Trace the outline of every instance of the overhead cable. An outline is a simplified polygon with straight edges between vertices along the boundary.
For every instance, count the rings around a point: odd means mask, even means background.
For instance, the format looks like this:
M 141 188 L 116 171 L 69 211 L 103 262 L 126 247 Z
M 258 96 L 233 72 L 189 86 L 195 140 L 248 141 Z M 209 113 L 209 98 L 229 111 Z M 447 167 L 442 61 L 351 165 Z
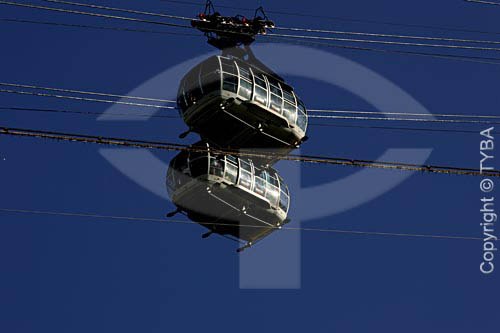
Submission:
M 299 39 L 325 40 L 360 43 L 367 43 L 386 44 L 397 45 L 412 46 L 459 49 L 477 50 L 488 51 L 500 51 L 500 48 L 493 48 L 455 45 L 435 44 L 416 43 L 385 41 L 375 40 L 353 39 L 345 38 L 325 37 L 301 35 L 277 34 L 272 33 L 261 36 L 267 37 L 266 36 L 278 38 Z M 128 17 L 108 15 L 95 13 L 69 10 L 57 8 L 40 6 L 35 5 L 4 1 L 0 1 L 0 4 L 12 5 L 45 10 L 50 10 L 74 14 L 93 16 L 111 19 L 115 19 L 162 25 L 192 29 L 192 26 L 156 21 L 151 21 Z M 209 29 L 217 33 L 218 29 Z
M 348 116 L 326 115 L 313 115 L 309 114 L 308 118 L 333 119 L 345 119 L 377 121 L 408 121 L 417 122 L 440 123 L 463 123 L 486 124 L 500 124 L 500 122 L 491 121 L 483 120 L 473 120 L 451 119 L 431 119 L 409 118 L 385 117 L 374 117 L 352 116 Z
M 33 92 L 14 90 L 4 89 L 0 89 L 0 93 L 6 93 L 26 95 L 42 97 L 47 97 L 63 99 L 68 99 L 82 101 L 95 102 L 112 104 L 116 104 L 133 106 L 148 107 L 160 109 L 177 109 L 176 107 L 170 106 L 165 106 L 149 104 L 138 103 L 118 101 L 98 99 L 88 98 L 73 96 L 69 96 L 50 94 Z
M 475 50 L 486 51 L 500 51 L 500 48 L 484 47 L 471 46 L 459 45 L 435 44 L 422 43 L 402 42 L 388 41 L 378 40 L 356 39 L 348 38 L 326 37 L 315 36 L 309 35 L 299 35 L 281 34 L 269 33 L 262 36 L 268 36 L 282 38 L 289 38 L 318 40 L 331 41 L 336 41 L 356 43 L 382 44 L 389 45 L 415 46 L 420 47 L 442 48 L 457 49 Z
M 9 213 L 43 215 L 67 217 L 78 217 L 98 219 L 104 219 L 116 221 L 141 222 L 145 222 L 167 224 L 171 223 L 175 224 L 196 225 L 202 224 L 206 225 L 223 226 L 227 226 L 227 224 L 215 222 L 202 222 L 198 223 L 193 221 L 174 219 L 122 216 L 104 215 L 84 213 L 49 211 L 21 209 L 16 209 L 0 208 L 0 212 Z M 401 233 L 387 232 L 365 231 L 319 228 L 290 227 L 284 226 L 277 227 L 269 226 L 239 224 L 239 227 L 250 228 L 260 228 L 282 230 L 315 232 L 344 234 L 361 235 L 386 236 L 420 238 L 440 239 L 463 240 L 484 240 L 478 237 L 451 235 L 427 234 Z
M 86 111 L 79 111 L 63 109 L 32 108 L 7 106 L 0 106 L 0 110 L 9 111 L 16 111 L 32 113 L 44 113 L 67 114 L 71 114 L 95 116 L 100 116 L 104 115 L 108 116 L 125 117 L 143 118 L 147 119 L 151 118 L 180 119 L 180 116 L 176 115 L 158 115 L 129 113 L 109 113 Z M 454 129 L 420 128 L 396 127 L 361 125 L 352 125 L 332 123 L 322 123 L 314 122 L 308 124 L 309 126 L 328 127 L 350 128 L 369 129 L 379 129 L 384 130 L 405 131 L 424 132 L 437 133 L 447 133 L 470 134 L 476 134 L 477 136 L 478 131 L 470 130 Z M 494 134 L 500 134 L 500 132 L 490 132 Z
M 186 25 L 171 23 L 157 21 L 153 21 L 147 20 L 128 17 L 119 16 L 103 14 L 71 10 L 51 7 L 40 6 L 31 4 L 21 3 L 6 1 L 0 1 L 0 4 L 7 5 L 23 7 L 43 10 L 60 12 L 65 13 L 90 16 L 103 18 L 136 22 L 167 26 L 175 27 L 188 28 L 193 28 L 189 25 Z
M 357 32 L 332 30 L 314 29 L 287 27 L 274 27 L 273 29 L 279 30 L 292 31 L 312 32 L 321 33 L 367 36 L 376 37 L 396 38 L 409 39 L 429 40 L 472 43 L 495 44 L 500 44 L 500 41 L 479 40 L 463 39 L 440 37 L 415 36 L 409 35 L 401 35 L 377 33 Z M 102 6 L 98 5 L 79 3 L 57 0 L 42 0 L 47 2 L 58 3 L 76 6 L 114 11 L 160 17 L 192 21 L 193 18 L 182 16 L 172 15 L 160 13 L 147 12 L 127 9 Z
M 267 35 L 262 35 L 271 39 L 279 40 L 282 43 L 305 45 L 314 46 L 339 48 L 362 51 L 369 51 L 390 54 L 410 55 L 421 56 L 445 59 L 451 59 L 459 61 L 463 61 L 494 65 L 499 65 L 500 58 L 446 54 L 441 54 L 421 52 L 396 50 L 380 49 L 342 45 L 336 45 L 327 43 L 307 42 L 302 40 L 298 41 L 291 34 L 290 37 L 275 37 Z M 164 22 L 143 20 L 134 18 L 116 16 L 92 13 L 59 9 L 60 8 L 54 8 L 18 3 L 4 1 L 0 1 L 0 4 L 12 5 L 33 8 L 48 10 L 52 10 L 69 13 L 101 17 L 104 18 L 130 21 L 153 24 L 165 25 L 186 28 L 193 28 L 187 25 L 172 24 Z M 295 39 L 294 41 L 289 41 L 290 38 Z
M 496 170 L 481 171 L 477 169 L 432 165 L 422 165 L 406 163 L 363 160 L 323 156 L 299 155 L 292 154 L 285 156 L 280 156 L 281 160 L 285 160 L 309 163 L 362 167 L 411 171 L 419 171 L 433 173 L 462 175 L 483 176 L 500 177 L 500 171 Z M 207 148 L 202 148 L 179 144 L 119 138 L 111 138 L 96 136 L 45 131 L 1 127 L 0 134 L 5 135 L 25 137 L 40 138 L 73 142 L 92 143 L 97 144 L 162 150 L 169 151 L 180 151 L 207 152 Z M 246 151 L 224 150 L 211 148 L 210 151 L 225 154 L 231 154 L 240 156 L 261 158 L 276 157 L 277 155 L 270 153 L 259 151 Z
M 88 29 L 95 30 L 102 30 L 124 32 L 133 32 L 155 34 L 160 34 L 173 35 L 193 37 L 200 37 L 199 33 L 187 33 L 168 31 L 153 30 L 135 29 L 123 27 L 108 27 L 92 25 L 74 24 L 56 22 L 42 21 L 29 20 L 25 19 L 7 18 L 0 18 L 0 22 L 19 23 L 24 23 L 42 25 L 56 26 L 61 27 L 71 27 Z
M 335 21 L 341 21 L 357 23 L 367 23 L 372 24 L 394 26 L 414 28 L 420 28 L 434 30 L 460 32 L 495 35 L 500 35 L 500 32 L 476 30 L 454 27 L 448 27 L 428 25 L 412 24 L 380 21 L 364 19 L 356 19 L 344 17 L 338 17 L 292 12 L 286 12 L 266 9 L 267 13 L 282 15 L 301 17 L 306 17 L 323 19 Z M 176 0 L 161 0 L 159 1 L 174 3 L 191 5 L 203 7 L 206 4 L 202 3 Z M 255 11 L 255 9 L 220 5 L 217 5 L 218 8 L 223 8 L 236 10 Z
M 135 10 L 120 8 L 108 7 L 99 5 L 80 3 L 66 1 L 54 0 L 43 0 L 41 1 L 56 3 L 64 4 L 68 5 L 84 7 L 98 9 L 128 13 L 144 15 L 174 19 L 184 20 L 191 21 L 192 18 L 182 16 L 172 15 L 160 13 L 155 13 Z
M 129 113 L 117 113 L 115 112 L 111 113 L 107 112 L 105 113 L 101 112 L 83 111 L 79 111 L 62 109 L 32 108 L 20 107 L 16 107 L 0 106 L 0 110 L 11 111 L 33 112 L 38 113 L 55 113 L 68 114 L 91 115 L 101 116 L 105 115 L 106 117 L 111 116 L 121 117 L 122 116 L 126 117 L 143 118 L 149 119 L 150 118 L 180 119 L 180 116 L 156 115 L 145 114 Z
M 480 115 L 458 114 L 444 114 L 422 113 L 415 113 L 393 112 L 384 112 L 368 111 L 346 110 L 339 110 L 317 109 L 307 109 L 308 113 L 329 113 L 352 114 L 357 114 L 394 115 L 412 116 L 431 117 L 442 117 L 465 118 L 477 118 L 496 119 L 500 119 L 500 116 L 494 115 Z
M 386 38 L 409 39 L 423 40 L 442 41 L 469 43 L 492 44 L 500 44 L 500 41 L 484 40 L 462 39 L 442 37 L 421 36 L 405 35 L 389 34 L 377 33 L 361 32 L 347 31 L 333 30 L 313 29 L 303 28 L 281 27 L 274 27 L 273 29 L 279 30 L 290 31 L 310 32 L 341 35 L 353 35 L 360 36 L 381 37 Z
M 396 50 L 390 49 L 383 49 L 363 47 L 348 45 L 343 45 L 328 43 L 314 42 L 310 42 L 303 40 L 292 40 L 285 38 L 273 38 L 272 36 L 268 36 L 267 40 L 274 40 L 280 43 L 321 47 L 333 48 L 350 50 L 374 52 L 378 53 L 389 54 L 410 55 L 414 56 L 429 57 L 439 59 L 454 60 L 459 61 L 485 64 L 492 65 L 500 65 L 500 57 L 495 57 L 473 56 L 425 52 Z M 264 42 L 259 40 L 258 40 L 255 42 Z
M 56 88 L 39 86 L 23 84 L 10 83 L 4 82 L 0 82 L 0 86 L 6 86 L 20 88 L 25 88 L 41 90 L 53 91 L 70 93 L 74 93 L 88 95 L 92 95 L 108 97 L 115 97 L 120 98 L 141 100 L 168 103 L 176 103 L 176 101 L 174 100 L 163 99 L 142 97 L 126 95 L 120 95 L 107 93 L 97 92 L 93 92 L 77 90 L 60 88 Z

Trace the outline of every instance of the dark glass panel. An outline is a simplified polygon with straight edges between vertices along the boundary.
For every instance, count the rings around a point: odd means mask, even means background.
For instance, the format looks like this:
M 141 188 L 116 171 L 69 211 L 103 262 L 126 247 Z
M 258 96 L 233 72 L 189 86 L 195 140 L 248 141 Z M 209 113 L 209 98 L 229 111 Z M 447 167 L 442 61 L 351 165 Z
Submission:
M 196 178 L 197 177 L 204 175 L 206 175 L 208 171 L 208 160 L 206 156 L 202 157 L 200 157 L 190 160 L 190 168 L 192 177 Z
M 279 113 L 281 113 L 282 105 L 282 99 L 279 97 L 273 94 L 271 94 L 271 103 L 270 105 L 273 110 Z
M 265 107 L 267 104 L 267 91 L 264 89 L 258 86 L 256 86 L 255 89 L 255 100 L 264 105 Z
M 253 86 L 252 83 L 249 82 L 245 80 L 241 79 L 240 82 L 240 84 L 239 95 L 248 100 L 250 100 L 252 95 Z
M 225 179 L 234 184 L 236 183 L 238 172 L 238 168 L 234 165 L 230 163 L 226 163 L 226 168 Z
M 238 77 L 236 76 L 224 73 L 223 74 L 223 89 L 227 91 L 229 91 L 235 93 L 237 92 L 238 82 Z
M 289 92 L 285 90 L 283 90 L 283 95 L 285 99 L 286 100 L 293 104 L 295 104 L 295 100 L 291 92 Z
M 287 194 L 282 191 L 281 190 L 280 196 L 280 200 L 279 205 L 280 209 L 287 213 L 289 201 L 289 198 Z
M 244 171 L 245 170 L 240 170 L 239 184 L 245 188 L 246 188 L 249 190 L 251 190 L 252 178 L 251 173 Z
M 301 130 L 305 132 L 306 131 L 307 123 L 307 117 L 304 113 L 300 112 L 298 112 L 297 125 Z
M 220 73 L 214 72 L 201 77 L 202 84 L 202 88 L 205 95 L 220 90 Z
M 225 163 L 224 158 L 225 157 L 219 156 L 215 157 L 211 157 L 210 160 L 210 174 L 215 176 L 222 177 L 223 177 L 224 173 L 224 167 Z
M 222 65 L 222 69 L 223 71 L 231 74 L 238 75 L 238 73 L 236 67 L 236 66 L 233 60 L 229 60 L 224 58 L 220 58 Z

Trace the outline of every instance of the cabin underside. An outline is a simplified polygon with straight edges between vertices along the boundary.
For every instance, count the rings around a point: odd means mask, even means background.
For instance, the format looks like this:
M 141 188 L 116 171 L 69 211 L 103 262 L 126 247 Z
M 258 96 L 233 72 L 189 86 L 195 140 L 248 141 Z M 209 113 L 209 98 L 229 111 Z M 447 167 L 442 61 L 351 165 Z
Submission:
M 271 208 L 265 205 L 257 204 L 246 198 L 242 191 L 223 184 L 215 184 L 211 186 L 207 186 L 208 183 L 200 182 L 187 189 L 174 193 L 173 198 L 174 204 L 187 214 L 191 220 L 200 224 L 215 233 L 223 235 L 229 235 L 248 242 L 255 242 L 263 238 L 278 228 L 283 224 L 285 217 L 280 215 L 277 210 Z

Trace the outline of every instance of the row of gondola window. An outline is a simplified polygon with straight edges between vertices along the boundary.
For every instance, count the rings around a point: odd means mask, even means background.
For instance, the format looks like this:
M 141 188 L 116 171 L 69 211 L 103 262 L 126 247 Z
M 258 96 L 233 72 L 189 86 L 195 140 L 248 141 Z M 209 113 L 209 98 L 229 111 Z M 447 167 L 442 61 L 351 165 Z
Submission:
M 281 115 L 292 125 L 297 126 L 305 132 L 307 125 L 307 116 L 305 107 L 301 100 L 297 97 L 289 86 L 271 76 L 265 74 L 254 67 L 250 67 L 244 63 L 236 59 L 231 59 L 219 56 L 210 58 L 194 68 L 188 74 L 181 85 L 178 102 L 181 106 L 181 109 L 185 110 L 207 95 L 213 92 L 223 90 L 237 94 L 243 99 L 252 102 L 257 103 L 262 107 Z
M 278 207 L 286 213 L 289 206 L 289 192 L 287 187 L 282 178 L 275 174 L 257 167 L 249 160 L 241 159 L 231 155 L 217 155 L 192 152 L 186 155 L 181 153 L 175 160 L 173 167 L 169 169 L 169 173 L 167 177 L 167 185 L 172 190 L 177 187 L 182 187 L 194 178 L 208 174 L 216 176 L 224 179 L 228 182 L 268 200 L 273 207 Z

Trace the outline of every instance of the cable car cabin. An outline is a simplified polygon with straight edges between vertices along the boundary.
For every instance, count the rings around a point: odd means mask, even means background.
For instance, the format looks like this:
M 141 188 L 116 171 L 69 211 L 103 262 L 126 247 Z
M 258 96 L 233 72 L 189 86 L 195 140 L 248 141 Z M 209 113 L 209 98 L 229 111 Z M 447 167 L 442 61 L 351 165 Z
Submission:
M 169 196 L 178 209 L 171 216 L 177 212 L 185 212 L 190 219 L 202 225 L 211 231 L 203 237 L 213 233 L 232 236 L 247 241 L 250 245 L 266 236 L 284 224 L 288 222 L 287 215 L 289 209 L 290 197 L 288 189 L 283 180 L 273 168 L 261 169 L 254 165 L 251 160 L 230 155 L 222 155 L 206 152 L 191 152 L 183 151 L 171 161 L 167 175 L 167 187 Z
M 271 74 L 267 74 L 258 68 L 239 59 L 220 56 L 213 56 L 192 69 L 182 80 L 179 89 L 177 100 L 181 115 L 190 130 L 199 133 L 203 139 L 221 148 L 254 149 L 265 149 L 274 152 L 278 157 L 269 159 L 268 164 L 272 164 L 277 161 L 279 157 L 287 154 L 307 139 L 306 134 L 308 120 L 305 106 L 295 93 L 291 87 Z

